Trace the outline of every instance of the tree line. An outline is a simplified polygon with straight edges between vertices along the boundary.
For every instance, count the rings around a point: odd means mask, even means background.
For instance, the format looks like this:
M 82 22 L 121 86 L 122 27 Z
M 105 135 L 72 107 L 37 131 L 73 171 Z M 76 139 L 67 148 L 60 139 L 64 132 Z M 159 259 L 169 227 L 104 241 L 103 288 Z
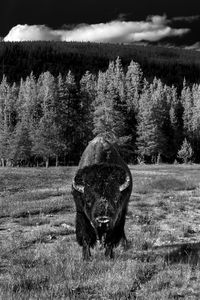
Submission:
M 43 72 L 36 78 L 33 72 L 19 83 L 10 83 L 4 75 L 0 85 L 0 152 L 1 166 L 27 166 L 72 165 L 78 163 L 81 153 L 92 138 L 100 133 L 106 135 L 113 141 L 118 144 L 120 150 L 127 162 L 135 163 L 140 162 L 154 163 L 160 161 L 171 163 L 175 161 L 189 158 L 196 163 L 200 161 L 200 84 L 188 85 L 184 79 L 181 92 L 177 94 L 177 88 L 173 85 L 169 86 L 163 83 L 161 79 L 155 78 L 149 82 L 144 76 L 141 66 L 136 61 L 131 61 L 125 71 L 119 56 L 115 61 L 110 61 L 107 69 L 96 74 L 86 71 L 80 80 L 76 80 L 74 75 L 70 70 L 64 75 L 53 76 L 49 71 Z M 187 149 L 189 149 L 189 153 L 187 157 Z
M 183 76 L 190 84 L 200 81 L 200 51 L 182 49 L 177 47 L 172 48 L 157 45 L 121 44 L 92 43 L 88 42 L 56 42 L 38 41 L 30 42 L 0 42 L 0 80 L 2 80 L 2 75 L 5 74 L 9 82 L 20 82 L 21 78 L 25 79 L 33 71 L 37 79 L 42 72 L 49 71 L 56 77 L 61 73 L 65 77 L 69 68 L 78 82 L 88 69 L 92 73 L 97 75 L 99 70 L 106 71 L 109 61 L 114 60 L 119 56 L 126 71 L 131 60 L 137 61 L 140 65 L 148 81 L 152 81 L 154 76 L 161 79 L 163 83 L 170 85 L 174 84 L 178 88 L 178 92 L 182 89 Z

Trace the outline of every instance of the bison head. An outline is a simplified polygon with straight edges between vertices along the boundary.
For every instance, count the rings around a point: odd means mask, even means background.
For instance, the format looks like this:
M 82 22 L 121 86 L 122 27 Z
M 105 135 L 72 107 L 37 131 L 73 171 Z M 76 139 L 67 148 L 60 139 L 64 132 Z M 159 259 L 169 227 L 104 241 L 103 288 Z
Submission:
M 114 227 L 122 212 L 124 207 L 127 205 L 127 200 L 124 201 L 127 188 L 130 186 L 131 180 L 130 175 L 127 170 L 122 167 L 118 165 L 110 164 L 101 164 L 89 166 L 79 170 L 76 175 L 73 182 L 73 188 L 77 191 L 82 194 L 82 208 L 85 214 L 90 221 L 97 234 L 100 240 L 103 234 L 110 231 Z

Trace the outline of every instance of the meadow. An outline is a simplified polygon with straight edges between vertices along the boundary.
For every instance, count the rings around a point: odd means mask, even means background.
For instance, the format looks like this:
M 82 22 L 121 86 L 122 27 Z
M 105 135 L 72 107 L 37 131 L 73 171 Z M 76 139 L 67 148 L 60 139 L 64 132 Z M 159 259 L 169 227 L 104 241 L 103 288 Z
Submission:
M 0 168 L 0 299 L 27 299 L 137 299 L 141 300 L 150 299 L 200 299 L 200 165 L 164 165 L 144 165 L 130 166 L 133 177 L 133 189 L 130 201 L 125 228 L 126 235 L 129 241 L 129 247 L 125 252 L 121 245 L 115 250 L 115 258 L 111 260 L 104 257 L 104 251 L 97 247 L 92 250 L 92 260 L 87 262 L 82 260 L 81 249 L 76 242 L 75 233 L 75 208 L 71 192 L 71 181 L 76 169 L 75 167 L 41 168 Z

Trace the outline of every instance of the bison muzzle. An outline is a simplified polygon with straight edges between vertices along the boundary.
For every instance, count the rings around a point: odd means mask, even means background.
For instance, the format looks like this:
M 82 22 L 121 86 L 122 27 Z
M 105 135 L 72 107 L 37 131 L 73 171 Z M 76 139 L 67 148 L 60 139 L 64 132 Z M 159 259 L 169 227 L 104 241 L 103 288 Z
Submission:
M 83 248 L 83 258 L 88 260 L 91 255 L 90 248 L 94 247 L 98 240 L 105 249 L 105 255 L 113 258 L 113 248 L 117 246 L 121 240 L 126 244 L 127 240 L 125 235 L 124 228 L 128 204 L 132 189 L 132 177 L 128 167 L 121 157 L 115 145 L 113 145 L 102 136 L 98 136 L 90 142 L 83 153 L 76 173 L 72 185 L 72 192 L 76 207 L 76 233 L 77 241 Z

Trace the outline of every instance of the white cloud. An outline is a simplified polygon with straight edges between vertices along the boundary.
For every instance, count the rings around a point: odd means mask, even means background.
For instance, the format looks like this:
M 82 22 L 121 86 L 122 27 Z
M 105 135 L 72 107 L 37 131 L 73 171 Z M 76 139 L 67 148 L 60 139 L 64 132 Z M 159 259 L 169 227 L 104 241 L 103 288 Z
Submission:
M 192 45 L 187 46 L 183 47 L 188 50 L 195 50 L 200 51 L 200 42 L 199 41 L 197 42 L 196 43 Z
M 160 40 L 160 39 L 172 36 L 179 36 L 183 34 L 188 32 L 188 30 L 186 29 L 173 29 L 169 27 L 166 27 L 159 29 L 156 31 L 156 35 L 154 31 L 150 31 L 135 33 L 132 34 L 131 39 L 135 40 L 133 41 L 138 41 L 145 40 L 153 42 Z
M 85 24 L 79 25 L 73 29 L 55 30 L 49 28 L 44 25 L 18 25 L 12 28 L 8 34 L 4 39 L 4 41 L 21 41 L 30 40 L 32 41 L 39 40 L 68 41 L 82 41 L 101 42 L 122 43 L 144 41 L 158 41 L 163 38 L 173 36 L 180 36 L 188 32 L 190 30 L 186 28 L 174 29 L 166 25 L 167 21 L 166 16 L 151 16 L 147 18 L 147 21 L 126 21 L 118 20 L 106 23 L 93 24 L 89 25 Z
M 49 28 L 44 25 L 30 25 L 24 24 L 26 25 L 17 25 L 10 30 L 8 34 L 4 39 L 4 41 L 32 41 L 41 40 L 45 41 L 54 40 L 56 41 L 61 40 L 61 36 L 55 31 Z
M 190 16 L 183 16 L 173 17 L 172 20 L 175 21 L 182 21 L 191 23 L 196 21 L 200 20 L 200 15 L 194 15 Z
M 162 25 L 167 23 L 168 22 L 167 17 L 166 15 L 161 16 L 159 15 L 151 15 L 147 17 L 147 21 L 149 21 L 155 24 L 159 24 Z

